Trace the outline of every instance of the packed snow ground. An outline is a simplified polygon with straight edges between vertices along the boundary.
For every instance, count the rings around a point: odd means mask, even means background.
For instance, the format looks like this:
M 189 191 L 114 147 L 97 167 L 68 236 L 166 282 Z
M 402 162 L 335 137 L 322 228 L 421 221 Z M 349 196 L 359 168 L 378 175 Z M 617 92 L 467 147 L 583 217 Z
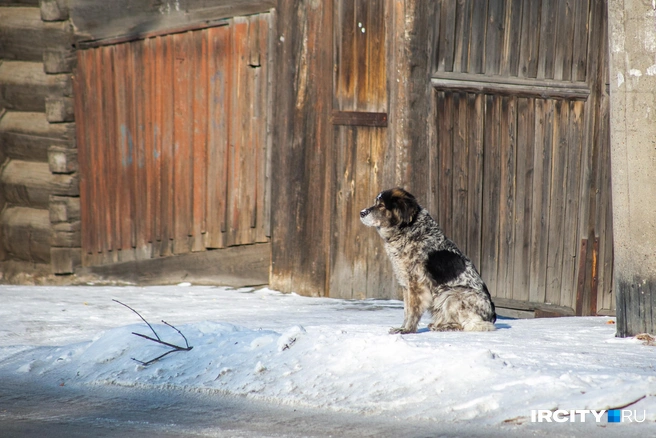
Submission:
M 235 395 L 274 403 L 414 421 L 475 424 L 481 427 L 502 425 L 531 431 L 531 409 L 597 410 L 628 407 L 647 419 L 639 424 L 595 424 L 591 415 L 585 427 L 622 428 L 622 435 L 630 431 L 645 436 L 656 436 L 656 349 L 634 339 L 615 339 L 614 318 L 600 317 L 523 320 L 499 319 L 494 333 L 436 333 L 426 330 L 426 316 L 419 334 L 388 335 L 388 328 L 402 323 L 402 302 L 375 300 L 353 301 L 304 297 L 267 290 L 182 286 L 146 288 L 90 286 L 56 287 L 0 286 L 0 379 L 23 378 L 44 379 L 64 385 L 112 385 L 151 389 L 169 389 Z M 194 349 L 172 353 L 148 366 L 139 365 L 133 358 L 146 361 L 165 353 L 168 348 L 132 334 L 154 335 L 138 316 L 112 299 L 118 300 L 137 310 L 166 342 L 184 346 L 186 342 L 176 331 L 161 323 L 162 319 L 178 328 Z M 551 431 L 565 430 L 563 424 L 553 424 Z

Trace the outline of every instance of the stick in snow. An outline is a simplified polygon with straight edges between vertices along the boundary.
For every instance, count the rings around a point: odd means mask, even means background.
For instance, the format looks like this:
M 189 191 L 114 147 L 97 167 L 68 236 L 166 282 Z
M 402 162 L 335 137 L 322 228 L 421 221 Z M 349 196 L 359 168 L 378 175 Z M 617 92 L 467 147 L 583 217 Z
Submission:
M 163 341 L 161 339 L 149 322 L 133 308 L 115 299 L 112 300 L 129 309 L 141 318 L 148 326 L 155 336 L 155 338 L 142 334 L 134 332 L 132 334 L 169 347 L 172 349 L 157 357 L 145 362 L 134 358 L 130 358 L 144 366 L 149 365 L 176 351 L 189 351 L 194 347 L 189 346 L 187 338 L 182 333 L 182 332 L 172 325 L 163 320 L 161 322 L 177 331 L 184 340 L 186 347 L 183 347 Z

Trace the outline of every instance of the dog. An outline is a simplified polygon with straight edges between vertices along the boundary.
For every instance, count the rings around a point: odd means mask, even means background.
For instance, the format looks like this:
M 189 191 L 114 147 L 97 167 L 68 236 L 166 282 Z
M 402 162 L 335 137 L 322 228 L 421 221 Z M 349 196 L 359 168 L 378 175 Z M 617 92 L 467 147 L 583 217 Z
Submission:
M 424 312 L 429 309 L 433 317 L 428 329 L 435 331 L 495 331 L 496 312 L 487 287 L 473 264 L 444 233 L 425 208 L 421 207 L 413 195 L 401 188 L 393 188 L 382 192 L 377 196 L 373 205 L 360 211 L 360 220 L 364 225 L 375 228 L 384 241 L 385 250 L 392 264 L 396 279 L 403 289 L 404 309 L 404 320 L 401 327 L 390 329 L 390 333 L 415 333 L 419 322 Z

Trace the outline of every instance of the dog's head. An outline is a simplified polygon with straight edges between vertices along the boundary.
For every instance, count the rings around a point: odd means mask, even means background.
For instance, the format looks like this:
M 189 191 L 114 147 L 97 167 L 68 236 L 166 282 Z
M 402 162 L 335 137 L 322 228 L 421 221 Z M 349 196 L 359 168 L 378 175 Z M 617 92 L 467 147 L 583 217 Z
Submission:
M 360 218 L 363 224 L 367 226 L 371 226 L 379 228 L 398 227 L 411 224 L 419 211 L 420 207 L 413 195 L 401 188 L 393 188 L 382 192 L 377 196 L 372 206 L 365 209 L 360 212 Z

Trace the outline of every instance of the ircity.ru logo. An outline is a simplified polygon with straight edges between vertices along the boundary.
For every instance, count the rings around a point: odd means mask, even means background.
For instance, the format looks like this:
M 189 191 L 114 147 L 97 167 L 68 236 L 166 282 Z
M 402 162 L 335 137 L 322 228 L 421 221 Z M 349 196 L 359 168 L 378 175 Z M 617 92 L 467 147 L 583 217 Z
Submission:
M 559 423 L 572 422 L 584 422 L 593 420 L 598 423 L 602 421 L 603 414 L 607 413 L 607 423 L 634 422 L 643 423 L 646 418 L 646 411 L 643 411 L 641 419 L 638 415 L 638 411 L 634 410 L 621 410 L 617 409 L 611 410 L 590 410 L 586 409 L 580 410 L 567 410 L 559 409 L 554 411 L 550 410 L 531 410 L 531 422 L 555 422 Z

